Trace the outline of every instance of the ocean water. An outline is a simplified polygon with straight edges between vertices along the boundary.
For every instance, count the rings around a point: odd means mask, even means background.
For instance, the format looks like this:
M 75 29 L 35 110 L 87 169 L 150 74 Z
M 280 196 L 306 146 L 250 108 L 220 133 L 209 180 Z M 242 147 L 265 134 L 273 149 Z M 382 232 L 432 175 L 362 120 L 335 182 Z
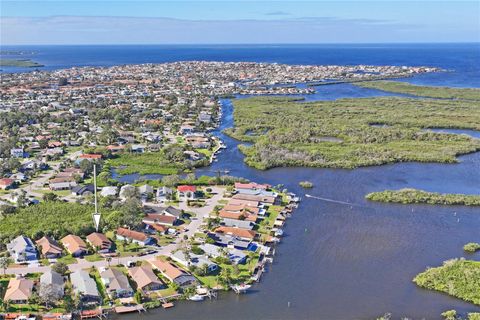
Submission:
M 321 64 L 354 65 L 361 64 L 427 66 L 439 67 L 449 70 L 449 74 L 430 74 L 416 78 L 413 82 L 453 86 L 480 86 L 480 43 L 468 44 L 367 44 L 357 45 L 353 44 L 289 45 L 112 45 L 102 46 L 96 45 L 74 46 L 1 46 L 1 51 L 21 51 L 34 54 L 26 54 L 19 56 L 2 55 L 3 58 L 12 58 L 31 59 L 45 65 L 41 70 L 51 70 L 79 66 L 107 66 L 127 64 L 158 63 L 189 60 L 273 62 L 291 64 Z M 2 72 L 22 72 L 30 70 L 23 68 L 3 68 Z
M 242 176 L 255 181 L 281 184 L 304 198 L 300 207 L 287 222 L 284 238 L 277 248 L 275 260 L 258 285 L 248 294 L 221 293 L 218 300 L 198 302 L 180 302 L 171 310 L 156 309 L 140 316 L 136 314 L 120 317 L 128 319 L 146 318 L 150 320 L 163 318 L 174 319 L 324 319 L 328 320 L 373 319 L 389 311 L 397 319 L 408 317 L 415 319 L 440 319 L 440 313 L 453 308 L 462 313 L 480 311 L 480 307 L 440 293 L 419 288 L 412 282 L 413 277 L 427 267 L 441 265 L 442 261 L 457 257 L 480 260 L 480 253 L 466 255 L 461 248 L 466 242 L 480 241 L 480 209 L 459 206 L 404 205 L 373 203 L 365 200 L 364 195 L 373 191 L 412 187 L 431 191 L 480 194 L 480 153 L 462 156 L 458 164 L 405 163 L 349 170 L 304 168 L 277 168 L 265 171 L 258 171 L 245 165 L 241 154 L 236 147 L 239 142 L 224 135 L 222 130 L 234 124 L 232 104 L 230 100 L 222 100 L 223 115 L 221 127 L 214 132 L 224 140 L 228 148 L 221 153 L 212 167 L 197 170 L 197 174 L 213 175 L 216 170 L 230 170 L 231 175 Z M 259 61 L 298 64 L 329 64 L 422 65 L 440 67 L 449 71 L 403 79 L 412 83 L 464 87 L 480 87 L 480 44 L 463 44 L 413 45 L 400 45 L 213 46 L 84 46 L 7 48 L 11 50 L 35 50 L 39 52 L 31 59 L 45 64 L 48 70 L 85 65 L 106 66 L 120 64 L 193 60 L 241 61 Z M 317 94 L 307 97 L 311 100 L 388 95 L 387 93 L 359 88 L 348 84 L 319 87 Z M 305 191 L 297 185 L 302 180 L 312 181 L 316 187 L 307 192 L 320 197 L 349 202 L 352 206 L 306 198 Z M 461 132 L 477 136 L 476 132 Z

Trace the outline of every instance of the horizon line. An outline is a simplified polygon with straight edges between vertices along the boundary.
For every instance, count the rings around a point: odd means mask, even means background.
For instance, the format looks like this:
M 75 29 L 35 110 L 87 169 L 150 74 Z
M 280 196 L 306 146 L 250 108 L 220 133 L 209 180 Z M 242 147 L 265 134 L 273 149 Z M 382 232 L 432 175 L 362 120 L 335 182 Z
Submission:
M 215 46 L 230 45 L 237 46 L 241 45 L 258 46 L 292 45 L 387 45 L 410 44 L 480 44 L 480 40 L 476 41 L 455 41 L 443 42 L 432 41 L 398 42 L 323 42 L 297 43 L 293 42 L 277 43 L 114 43 L 108 44 L 86 43 L 71 43 L 57 44 L 51 43 L 33 44 L 4 44 L 0 43 L 0 47 L 3 46 L 157 46 L 161 45 L 170 46 Z

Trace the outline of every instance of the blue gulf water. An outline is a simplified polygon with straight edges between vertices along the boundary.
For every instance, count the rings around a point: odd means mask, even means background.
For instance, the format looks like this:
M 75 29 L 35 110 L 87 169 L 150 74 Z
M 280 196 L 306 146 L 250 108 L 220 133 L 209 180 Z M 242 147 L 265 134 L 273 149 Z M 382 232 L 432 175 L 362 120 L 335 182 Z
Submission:
M 35 54 L 27 54 L 20 56 L 11 56 L 3 55 L 2 58 L 29 58 L 45 65 L 41 70 L 52 70 L 77 66 L 108 66 L 126 64 L 157 63 L 189 60 L 273 62 L 291 64 L 321 64 L 354 65 L 360 64 L 385 65 L 433 66 L 451 70 L 448 74 L 432 74 L 415 77 L 414 83 L 428 83 L 434 85 L 461 86 L 480 87 L 480 43 L 472 44 L 366 44 L 358 45 L 354 44 L 291 45 L 113 45 L 101 46 L 97 45 L 79 46 L 1 46 L 2 51 L 20 50 L 26 52 L 35 52 Z M 32 70 L 24 68 L 3 68 L 3 72 L 22 72 Z

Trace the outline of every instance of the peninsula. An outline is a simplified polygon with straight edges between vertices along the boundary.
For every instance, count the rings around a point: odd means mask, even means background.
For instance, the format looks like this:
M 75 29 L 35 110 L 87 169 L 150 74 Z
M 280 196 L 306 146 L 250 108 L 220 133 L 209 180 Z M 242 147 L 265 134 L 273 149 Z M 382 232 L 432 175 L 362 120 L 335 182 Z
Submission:
M 27 59 L 0 59 L 0 67 L 22 67 L 29 68 L 42 67 L 45 66 L 37 62 Z

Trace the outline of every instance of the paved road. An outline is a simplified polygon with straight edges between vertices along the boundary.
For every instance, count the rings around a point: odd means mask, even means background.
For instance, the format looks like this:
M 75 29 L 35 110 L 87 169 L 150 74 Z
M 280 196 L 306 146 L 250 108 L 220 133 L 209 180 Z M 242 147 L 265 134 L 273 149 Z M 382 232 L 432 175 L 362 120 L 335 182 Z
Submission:
M 223 194 L 226 188 L 216 187 L 212 187 L 213 197 L 207 200 L 205 207 L 197 208 L 187 207 L 185 203 L 182 203 L 178 206 L 185 211 L 194 212 L 196 215 L 196 219 L 192 220 L 188 226 L 188 231 L 181 231 L 176 240 L 183 239 L 184 235 L 186 235 L 190 238 L 196 233 L 200 226 L 213 210 L 218 203 L 219 200 L 223 199 Z M 139 257 L 118 257 L 113 258 L 110 264 L 112 265 L 121 264 L 125 265 L 130 261 L 134 261 L 151 260 L 158 256 L 163 255 L 170 256 L 178 247 L 178 243 L 173 243 L 166 246 L 153 248 L 158 251 L 156 253 Z M 78 259 L 77 263 L 69 265 L 69 270 L 74 271 L 89 268 L 93 266 L 97 268 L 104 267 L 108 267 L 108 263 L 104 260 L 92 262 L 87 261 L 84 259 Z M 43 273 L 49 270 L 51 266 L 27 266 L 29 267 L 9 268 L 5 271 L 8 274 Z
M 38 177 L 34 178 L 31 182 L 19 188 L 11 190 L 9 194 L 2 195 L 0 198 L 9 201 L 13 201 L 12 196 L 17 192 L 21 190 L 25 191 L 28 197 L 33 197 L 42 198 L 43 193 L 36 192 L 33 190 L 42 189 L 45 183 L 46 183 L 56 174 L 60 167 L 60 163 L 56 163 L 51 165 L 51 169 L 45 172 L 41 173 Z

